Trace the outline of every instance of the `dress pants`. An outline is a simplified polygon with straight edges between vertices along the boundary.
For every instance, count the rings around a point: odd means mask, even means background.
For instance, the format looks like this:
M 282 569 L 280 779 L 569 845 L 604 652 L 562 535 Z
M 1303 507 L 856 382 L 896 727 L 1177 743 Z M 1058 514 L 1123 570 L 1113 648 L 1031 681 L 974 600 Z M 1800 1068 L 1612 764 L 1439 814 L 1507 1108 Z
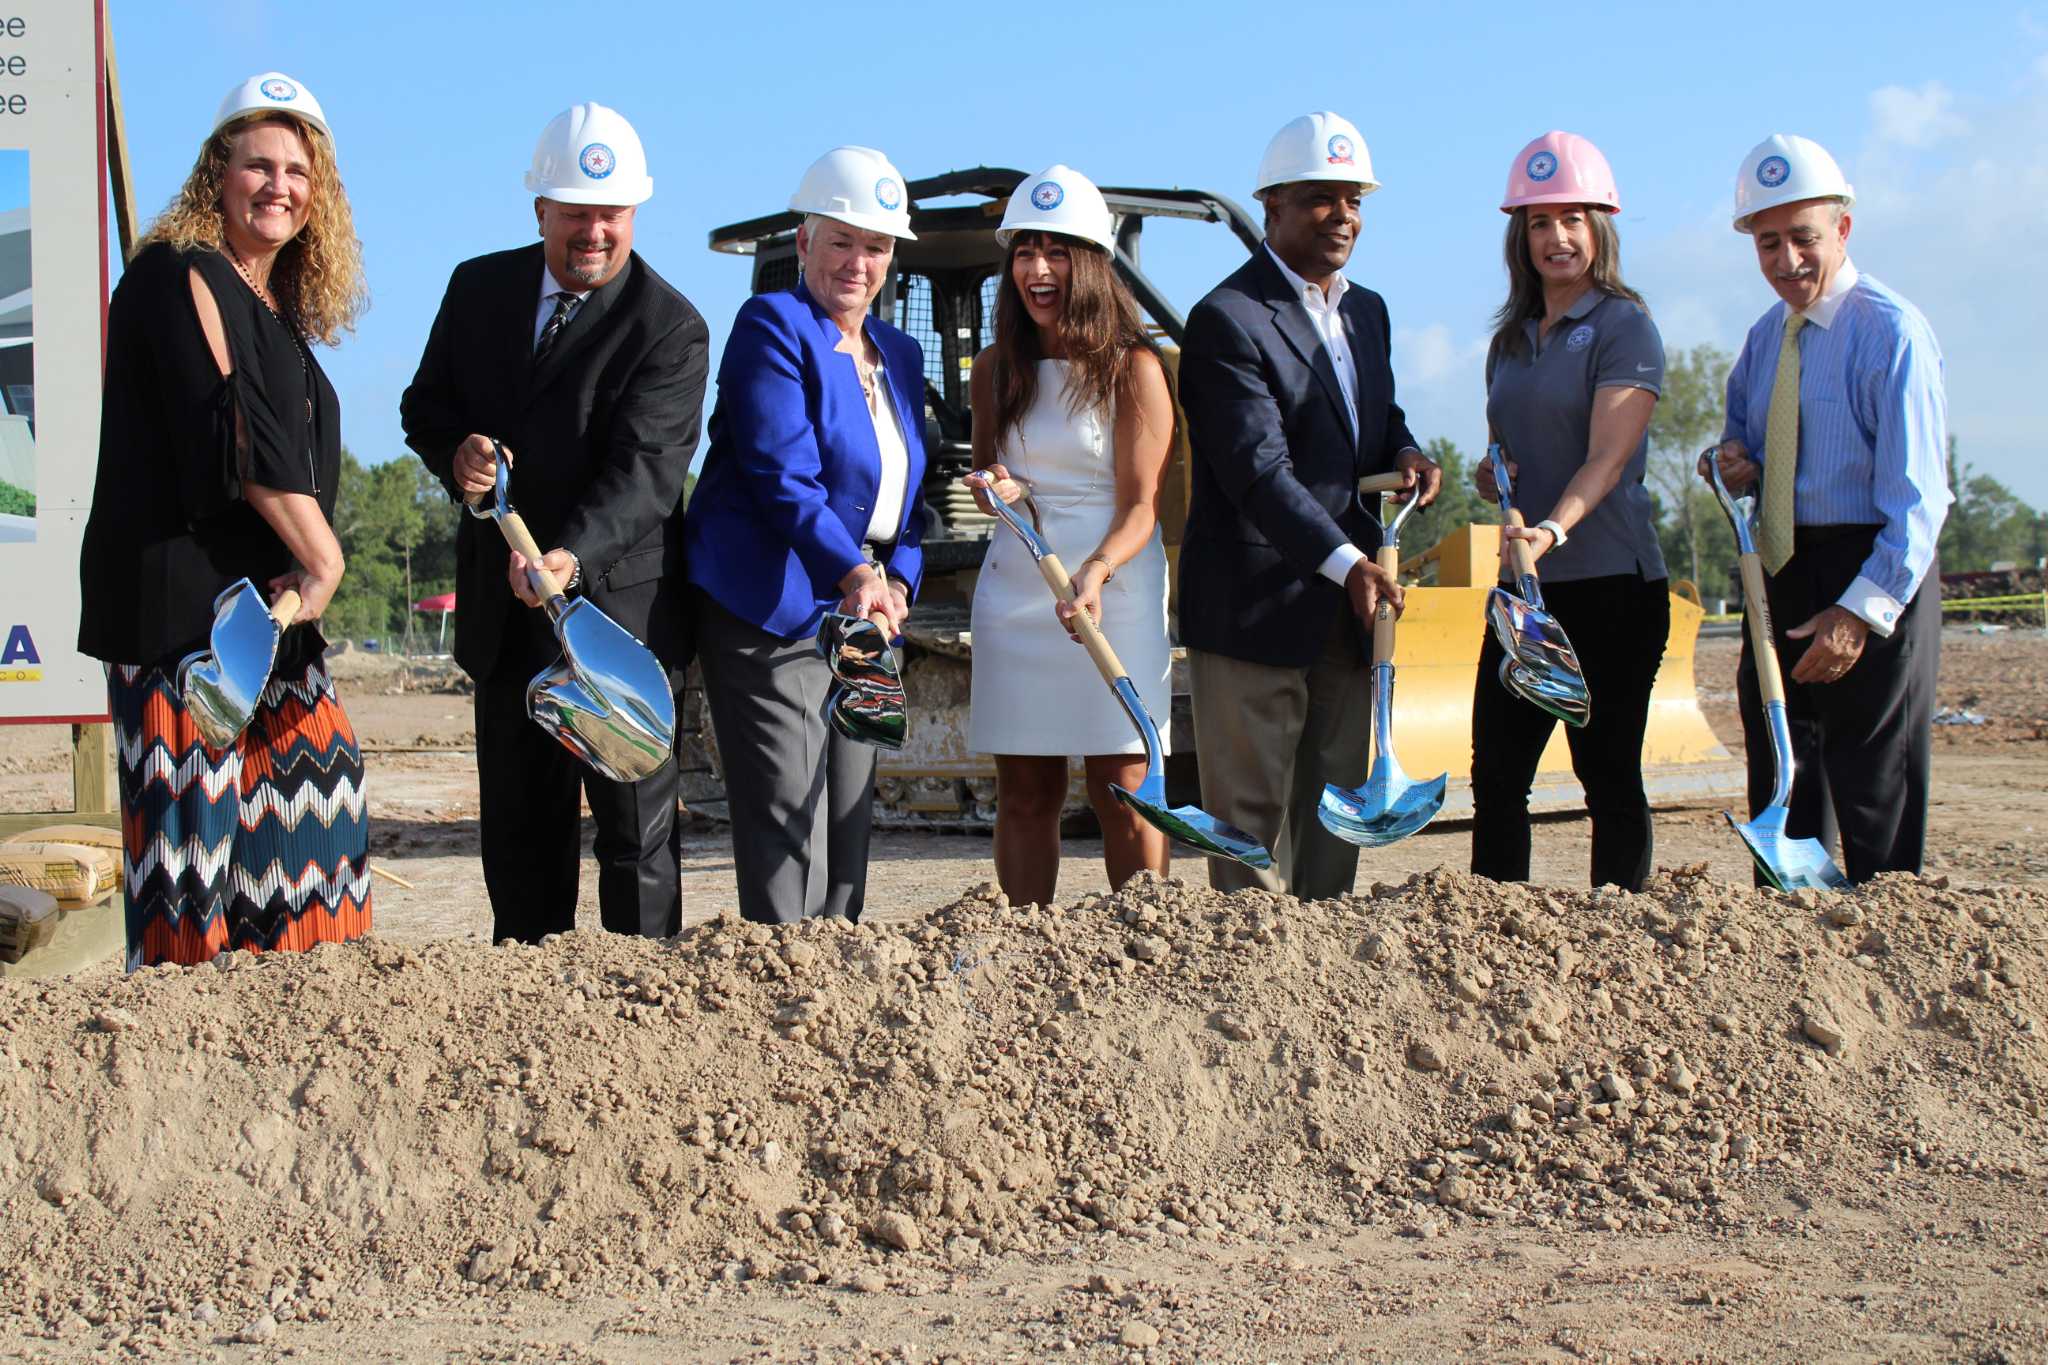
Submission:
M 1843 872 L 1855 883 L 1887 871 L 1919 872 L 1923 860 L 1941 627 L 1938 564 L 1931 565 L 1920 592 L 1907 604 L 1891 637 L 1870 632 L 1856 664 L 1838 682 L 1816 685 L 1793 682 L 1790 675 L 1811 640 L 1789 640 L 1785 633 L 1837 601 L 1860 573 L 1881 528 L 1873 526 L 1797 527 L 1792 558 L 1765 584 L 1785 686 L 1795 771 L 1787 823 L 1788 836 L 1816 838 L 1831 850 L 1839 837 Z M 1773 763 L 1749 635 L 1745 631 L 1738 681 L 1752 815 L 1764 808 L 1772 792 Z
M 727 787 L 740 911 L 747 921 L 788 923 L 826 915 L 858 919 L 864 908 L 877 750 L 837 734 L 825 719 L 825 705 L 834 680 L 811 635 L 785 640 L 731 614 L 703 591 L 692 588 L 699 661 Z
M 1643 778 L 1642 753 L 1653 686 L 1668 641 L 1670 609 L 1668 581 L 1626 574 L 1544 585 L 1545 605 L 1564 628 L 1579 659 L 1592 701 L 1587 726 L 1565 728 L 1574 773 L 1582 786 L 1592 827 L 1591 883 L 1640 890 L 1653 865 L 1652 819 Z M 1528 798 L 1541 756 L 1559 720 L 1507 690 L 1497 676 L 1503 651 L 1489 628 L 1484 637 L 1473 701 L 1471 778 L 1474 808 L 1471 871 L 1501 882 L 1526 882 L 1530 876 L 1531 834 Z
M 574 929 L 578 897 L 582 799 L 586 794 L 596 827 L 593 853 L 599 865 L 599 905 L 605 930 L 661 938 L 680 930 L 680 829 L 676 817 L 680 781 L 674 754 L 653 775 L 634 783 L 615 782 L 592 771 L 527 716 L 524 680 L 497 679 L 477 684 L 475 698 L 482 860 L 493 913 L 493 938 L 536 942 L 544 935 Z
M 1190 649 L 1188 661 L 1203 810 L 1263 841 L 1274 856 L 1274 866 L 1262 871 L 1223 859 L 1208 859 L 1210 885 L 1222 893 L 1255 887 L 1305 900 L 1327 899 L 1353 891 L 1359 849 L 1325 830 L 1317 816 L 1325 783 L 1357 788 L 1367 776 L 1371 712 L 1371 681 L 1361 635 L 1348 611 L 1333 626 L 1321 657 L 1307 668 L 1266 665 Z

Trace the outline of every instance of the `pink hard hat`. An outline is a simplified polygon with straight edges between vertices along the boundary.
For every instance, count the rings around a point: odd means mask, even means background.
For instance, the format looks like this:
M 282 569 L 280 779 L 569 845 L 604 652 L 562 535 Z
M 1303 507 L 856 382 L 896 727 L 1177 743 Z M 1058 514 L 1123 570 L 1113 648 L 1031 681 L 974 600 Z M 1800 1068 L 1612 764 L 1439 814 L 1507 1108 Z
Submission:
M 1587 204 L 1611 213 L 1620 210 L 1617 183 L 1605 157 L 1592 142 L 1576 134 L 1553 130 L 1532 141 L 1518 153 L 1510 169 L 1505 198 L 1500 207 L 1504 213 L 1529 205 L 1569 203 Z

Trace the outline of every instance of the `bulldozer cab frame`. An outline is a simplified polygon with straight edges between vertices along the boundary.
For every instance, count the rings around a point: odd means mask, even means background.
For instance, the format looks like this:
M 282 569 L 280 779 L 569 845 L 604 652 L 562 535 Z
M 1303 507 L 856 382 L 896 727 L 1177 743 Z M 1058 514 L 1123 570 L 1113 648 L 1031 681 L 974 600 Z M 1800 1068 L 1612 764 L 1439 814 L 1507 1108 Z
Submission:
M 925 356 L 927 474 L 921 491 L 937 522 L 924 541 L 927 576 L 955 574 L 978 567 L 994 522 L 978 510 L 958 480 L 971 469 L 972 416 L 968 383 L 974 357 L 993 340 L 996 293 L 1006 254 L 994 239 L 1010 196 L 1027 174 L 1008 168 L 978 167 L 907 182 L 915 240 L 898 242 L 891 274 L 872 310 L 919 341 Z M 1229 197 L 1198 189 L 1104 187 L 1102 192 L 1117 226 L 1114 267 L 1156 329 L 1178 347 L 1186 318 L 1141 268 L 1145 222 L 1162 217 L 1222 224 L 1252 252 L 1264 238 L 1260 225 Z M 708 242 L 714 251 L 753 257 L 751 291 L 757 294 L 790 288 L 798 277 L 795 236 L 802 215 L 787 210 L 714 229 Z M 1169 540 L 1175 542 L 1185 503 L 1168 497 Z M 1185 490 L 1183 470 L 1169 472 L 1169 484 Z M 1177 441 L 1174 461 L 1185 459 Z

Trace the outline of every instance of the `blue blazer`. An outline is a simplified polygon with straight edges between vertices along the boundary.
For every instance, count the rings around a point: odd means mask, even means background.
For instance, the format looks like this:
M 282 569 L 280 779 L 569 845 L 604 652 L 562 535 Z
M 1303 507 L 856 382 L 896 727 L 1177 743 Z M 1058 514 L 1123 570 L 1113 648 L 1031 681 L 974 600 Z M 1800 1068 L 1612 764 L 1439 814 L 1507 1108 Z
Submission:
M 852 356 L 836 349 L 842 338 L 837 324 L 801 288 L 751 297 L 740 309 L 722 356 L 708 451 L 685 515 L 687 578 L 733 615 L 783 639 L 814 633 L 825 612 L 841 598 L 837 583 L 858 564 L 881 477 L 879 446 Z M 882 555 L 883 568 L 915 591 L 921 578 L 924 513 L 920 492 L 925 466 L 922 350 L 914 338 L 872 317 L 866 332 L 882 354 L 890 394 L 909 454 L 905 505 L 893 547 Z

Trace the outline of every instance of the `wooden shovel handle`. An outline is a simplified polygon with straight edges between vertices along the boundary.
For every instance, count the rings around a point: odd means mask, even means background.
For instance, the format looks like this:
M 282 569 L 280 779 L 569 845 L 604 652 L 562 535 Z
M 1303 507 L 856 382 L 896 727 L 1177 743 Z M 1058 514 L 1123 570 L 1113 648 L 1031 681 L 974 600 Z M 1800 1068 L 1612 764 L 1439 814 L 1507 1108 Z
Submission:
M 1534 576 L 1536 572 L 1533 555 L 1525 541 L 1510 538 L 1503 534 L 1502 539 L 1503 554 L 1508 560 L 1512 574 L 1518 580 L 1523 577 Z M 1507 527 L 1523 528 L 1525 523 L 1520 510 L 1511 508 L 1505 514 Z
M 1113 649 L 1087 610 L 1077 610 L 1071 619 L 1076 632 L 1104 679 L 1112 684 L 1128 675 Z M 1058 600 L 1065 603 L 1073 603 L 1075 599 L 1069 576 L 1056 555 L 1049 553 L 1037 561 L 1042 575 Z
M 519 513 L 510 510 L 499 521 L 506 539 L 513 549 L 526 558 L 541 587 L 543 597 L 553 597 L 561 594 L 562 590 L 555 578 L 542 564 L 542 553 Z
M 1784 703 L 1785 693 L 1780 662 L 1775 650 L 1774 634 L 1766 592 L 1765 578 L 1758 553 L 1751 553 L 1740 556 L 1739 565 L 1744 594 L 1746 625 L 1749 632 L 1762 701 Z
M 293 623 L 302 607 L 301 596 L 294 590 L 288 589 L 282 592 L 269 609 L 273 618 L 281 628 L 288 627 Z
M 1359 493 L 1366 494 L 1397 491 L 1404 487 L 1406 482 L 1406 474 L 1401 471 L 1391 471 L 1386 473 L 1362 477 L 1358 480 L 1357 489 Z
M 1394 653 L 1396 613 L 1392 604 L 1382 595 L 1376 609 L 1373 633 L 1373 664 L 1391 662 Z M 1376 563 L 1391 578 L 1399 573 L 1399 553 L 1398 548 L 1382 545 L 1376 556 Z

